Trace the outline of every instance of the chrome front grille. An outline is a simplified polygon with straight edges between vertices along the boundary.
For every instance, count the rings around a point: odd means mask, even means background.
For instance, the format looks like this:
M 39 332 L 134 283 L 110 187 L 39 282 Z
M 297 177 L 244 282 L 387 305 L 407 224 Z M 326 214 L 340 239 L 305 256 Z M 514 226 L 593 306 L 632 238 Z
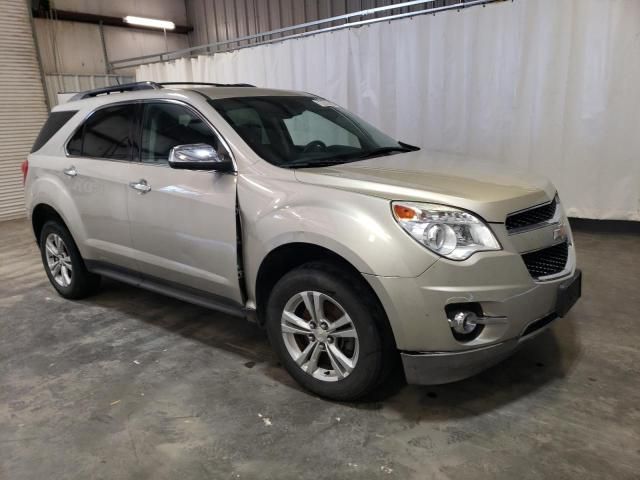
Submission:
M 535 279 L 539 279 L 561 273 L 566 267 L 569 255 L 569 250 L 568 241 L 562 243 L 535 251 L 523 254 L 522 258 L 531 276 Z
M 548 203 L 508 215 L 505 222 L 506 230 L 511 234 L 528 229 L 535 228 L 539 225 L 545 224 L 553 219 L 556 213 L 557 205 L 557 200 L 555 197 L 554 200 Z

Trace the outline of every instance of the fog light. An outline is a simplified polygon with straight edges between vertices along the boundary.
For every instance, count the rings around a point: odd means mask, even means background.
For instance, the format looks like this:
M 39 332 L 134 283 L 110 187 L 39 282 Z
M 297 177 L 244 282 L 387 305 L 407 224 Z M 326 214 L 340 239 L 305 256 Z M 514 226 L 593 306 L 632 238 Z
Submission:
M 460 311 L 454 314 L 453 317 L 448 319 L 451 327 L 455 332 L 462 335 L 466 335 L 472 333 L 478 326 L 477 322 L 478 318 L 474 312 L 468 311 Z

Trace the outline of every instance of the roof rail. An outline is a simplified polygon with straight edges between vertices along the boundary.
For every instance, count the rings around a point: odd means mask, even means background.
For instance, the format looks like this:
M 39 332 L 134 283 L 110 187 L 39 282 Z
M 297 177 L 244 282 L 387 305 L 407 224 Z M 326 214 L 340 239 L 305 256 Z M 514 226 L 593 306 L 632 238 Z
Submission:
M 162 89 L 161 85 L 157 83 L 149 81 L 145 81 L 143 82 L 137 82 L 99 88 L 78 93 L 72 97 L 69 101 L 79 100 L 98 96 L 99 95 L 132 91 L 156 89 Z
M 220 87 L 251 87 L 255 88 L 255 85 L 250 84 L 246 83 L 228 84 L 217 83 L 197 82 L 163 82 L 157 84 L 161 86 L 170 85 L 198 85 Z
M 232 84 L 227 84 L 200 82 L 165 82 L 159 83 L 151 81 L 143 81 L 141 82 L 137 82 L 99 88 L 78 93 L 72 97 L 67 101 L 72 101 L 95 97 L 99 95 L 108 95 L 112 93 L 119 93 L 131 91 L 148 90 L 152 90 L 161 89 L 165 86 L 176 85 L 197 85 L 221 87 L 256 87 L 253 85 L 244 83 Z

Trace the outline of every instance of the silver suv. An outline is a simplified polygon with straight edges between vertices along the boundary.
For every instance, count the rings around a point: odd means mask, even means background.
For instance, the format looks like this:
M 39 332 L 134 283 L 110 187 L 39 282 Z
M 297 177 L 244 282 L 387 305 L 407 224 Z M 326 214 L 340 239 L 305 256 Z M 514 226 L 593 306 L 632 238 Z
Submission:
M 571 308 L 581 294 L 581 276 L 576 263 L 571 231 L 554 186 L 547 180 L 524 174 L 489 173 L 488 165 L 425 151 L 392 138 L 335 104 L 311 94 L 255 88 L 249 85 L 163 84 L 145 82 L 81 93 L 53 110 L 24 165 L 26 202 L 47 275 L 61 296 L 78 299 L 95 291 L 102 275 L 259 323 L 265 327 L 272 345 L 287 371 L 304 387 L 329 399 L 348 400 L 368 395 L 402 365 L 408 383 L 444 384 L 468 377 L 500 361 Z

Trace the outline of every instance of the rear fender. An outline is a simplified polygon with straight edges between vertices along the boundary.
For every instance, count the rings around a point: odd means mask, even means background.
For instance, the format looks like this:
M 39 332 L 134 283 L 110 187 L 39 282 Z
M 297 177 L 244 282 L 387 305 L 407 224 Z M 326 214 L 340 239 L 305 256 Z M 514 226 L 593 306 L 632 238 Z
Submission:
M 87 257 L 89 253 L 87 250 L 86 241 L 87 236 L 79 213 L 68 189 L 61 179 L 52 174 L 42 173 L 42 170 L 36 170 L 31 178 L 27 189 L 26 198 L 27 209 L 31 217 L 37 205 L 45 204 L 52 208 L 58 213 L 65 223 L 78 247 L 83 257 Z

